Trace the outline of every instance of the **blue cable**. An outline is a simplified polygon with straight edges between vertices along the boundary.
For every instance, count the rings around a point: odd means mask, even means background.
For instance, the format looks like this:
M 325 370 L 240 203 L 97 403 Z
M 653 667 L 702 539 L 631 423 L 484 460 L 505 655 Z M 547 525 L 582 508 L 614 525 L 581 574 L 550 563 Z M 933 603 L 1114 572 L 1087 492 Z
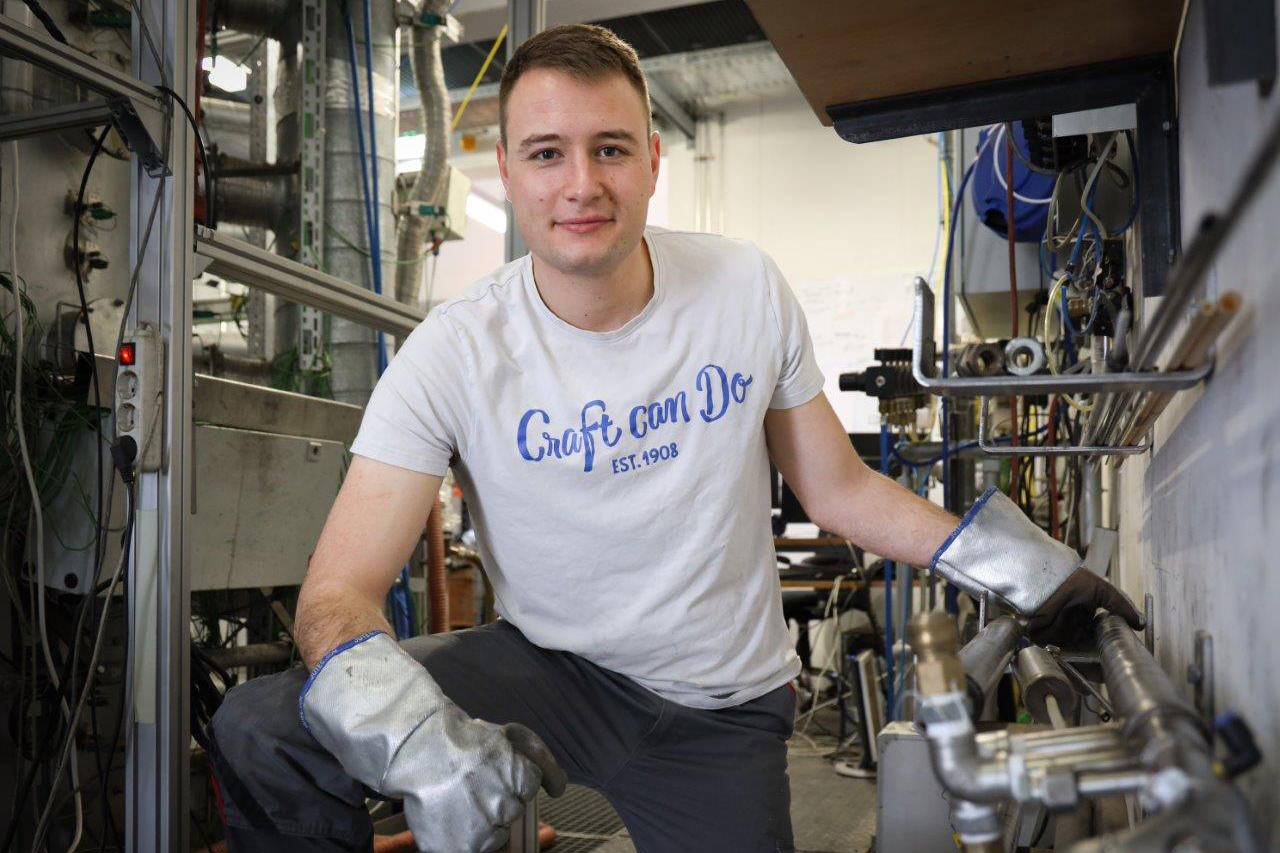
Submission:
M 894 655 L 892 593 L 894 566 L 893 561 L 885 559 L 883 562 L 884 570 L 885 624 L 884 635 L 886 666 L 886 707 L 892 712 L 895 707 L 894 699 L 895 693 L 894 671 L 895 667 Z M 890 442 L 890 434 L 886 424 L 881 424 L 880 440 L 881 473 L 888 477 L 889 472 Z
M 357 142 L 367 231 L 370 249 L 371 275 L 375 293 L 381 293 L 381 269 L 374 211 L 374 198 L 371 194 L 364 137 L 363 109 L 361 104 L 358 69 L 356 63 L 356 46 L 353 26 L 348 3 L 343 2 L 341 6 L 348 44 L 353 103 L 356 119 Z M 384 335 L 380 330 L 377 334 L 378 368 L 379 377 L 386 370 Z
M 382 262 L 380 220 L 380 200 L 378 170 L 379 162 L 376 135 L 376 100 L 374 92 L 372 58 L 373 42 L 370 0 L 363 1 L 366 43 L 365 58 L 369 103 L 369 124 L 371 195 L 370 226 L 372 237 L 372 260 L 373 280 L 375 293 L 382 295 Z M 377 355 L 379 375 L 383 373 L 387 366 L 384 335 L 380 330 L 377 334 L 378 351 Z

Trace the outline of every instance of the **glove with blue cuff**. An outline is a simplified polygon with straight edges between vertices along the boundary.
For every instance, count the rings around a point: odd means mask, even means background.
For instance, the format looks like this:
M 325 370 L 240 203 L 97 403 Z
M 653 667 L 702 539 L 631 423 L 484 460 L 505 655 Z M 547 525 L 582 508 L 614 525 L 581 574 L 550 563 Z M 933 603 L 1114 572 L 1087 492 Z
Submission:
M 508 840 L 509 826 L 536 795 L 540 784 L 554 797 L 564 792 L 566 777 L 538 736 L 518 723 L 501 726 L 471 718 L 443 694 L 428 672 L 383 631 L 374 631 L 345 642 L 328 653 L 316 666 L 299 695 L 299 709 L 303 724 L 354 779 L 385 796 L 403 800 L 406 819 L 419 849 L 428 853 L 487 853 L 501 848 Z
M 977 597 L 986 592 L 1028 621 L 1027 628 L 1034 642 L 1068 645 L 1089 627 L 1099 606 L 1122 617 L 1135 629 L 1142 628 L 1143 620 L 1127 597 L 1108 582 L 1083 566 L 1077 551 L 1053 539 L 1031 521 L 1013 501 L 992 486 L 974 503 L 959 525 L 935 553 L 931 567 L 956 586 Z

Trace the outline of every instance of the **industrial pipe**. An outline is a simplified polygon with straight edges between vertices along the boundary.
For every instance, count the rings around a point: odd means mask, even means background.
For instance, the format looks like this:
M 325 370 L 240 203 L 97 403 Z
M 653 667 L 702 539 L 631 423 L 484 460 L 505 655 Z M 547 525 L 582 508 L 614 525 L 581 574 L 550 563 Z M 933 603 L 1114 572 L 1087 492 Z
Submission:
M 442 28 L 438 26 L 414 26 L 412 30 L 411 62 L 420 98 L 419 127 L 425 141 L 423 160 L 407 200 L 428 204 L 439 204 L 444 197 L 451 135 L 451 119 L 450 102 L 440 53 Z M 422 280 L 422 258 L 428 234 L 429 219 L 413 212 L 406 212 L 400 217 L 397 239 L 397 263 L 395 277 L 395 299 L 407 304 L 416 304 Z M 448 12 L 449 0 L 423 0 L 419 12 L 443 19 Z
M 277 230 L 293 195 L 294 177 L 286 175 L 260 175 L 236 177 L 219 177 L 214 183 L 218 219 L 222 222 L 252 227 Z
M 217 26 L 228 28 L 237 32 L 255 35 L 268 35 L 273 32 L 292 14 L 296 14 L 297 4 L 292 0 L 216 0 L 212 13 Z
M 1120 616 L 1108 615 L 1099 617 L 1095 624 L 1095 636 L 1110 700 L 1117 716 L 1126 721 L 1125 732 L 1139 747 L 1142 764 L 1152 772 L 1177 767 L 1196 778 L 1213 778 L 1213 755 L 1199 714 L 1174 686 L 1164 671 Z
M 1016 652 L 1022 637 L 1022 626 L 1013 616 L 1001 616 L 987 624 L 980 633 L 957 653 L 966 676 L 966 693 L 970 706 L 971 715 L 975 720 L 981 715 L 987 699 L 995 690 L 1003 673 Z
M 1020 685 L 1024 704 L 1036 722 L 1051 724 L 1055 728 L 1062 728 L 1067 721 L 1074 720 L 1078 704 L 1078 694 L 1054 657 L 1044 648 L 1037 646 L 1029 646 L 1019 651 L 1015 663 L 1014 671 Z

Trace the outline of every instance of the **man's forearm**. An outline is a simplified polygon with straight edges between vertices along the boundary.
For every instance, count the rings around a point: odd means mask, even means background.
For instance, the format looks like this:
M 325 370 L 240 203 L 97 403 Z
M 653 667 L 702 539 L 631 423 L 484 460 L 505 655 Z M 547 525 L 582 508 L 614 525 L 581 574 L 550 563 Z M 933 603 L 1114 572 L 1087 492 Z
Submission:
M 864 468 L 856 479 L 834 503 L 832 512 L 819 522 L 823 528 L 846 538 L 868 551 L 893 560 L 919 566 L 928 566 L 937 550 L 958 525 L 959 519 L 937 505 L 917 495 L 891 479 Z
M 391 628 L 384 616 L 379 602 L 372 601 L 360 590 L 339 582 L 305 583 L 300 592 L 295 625 L 295 637 L 303 660 L 308 668 L 313 668 L 327 652 L 348 640 L 371 631 L 382 630 L 392 633 Z

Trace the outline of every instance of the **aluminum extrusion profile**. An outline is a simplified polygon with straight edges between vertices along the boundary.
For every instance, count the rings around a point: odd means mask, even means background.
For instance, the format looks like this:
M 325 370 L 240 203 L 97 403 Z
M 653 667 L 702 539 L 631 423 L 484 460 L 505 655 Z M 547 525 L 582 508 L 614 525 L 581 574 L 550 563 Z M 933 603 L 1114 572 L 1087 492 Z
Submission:
M 426 312 L 374 293 L 358 286 L 240 240 L 197 226 L 195 236 L 195 254 L 210 261 L 208 271 L 310 307 L 365 324 L 374 329 L 401 336 L 408 335 L 426 316 Z

